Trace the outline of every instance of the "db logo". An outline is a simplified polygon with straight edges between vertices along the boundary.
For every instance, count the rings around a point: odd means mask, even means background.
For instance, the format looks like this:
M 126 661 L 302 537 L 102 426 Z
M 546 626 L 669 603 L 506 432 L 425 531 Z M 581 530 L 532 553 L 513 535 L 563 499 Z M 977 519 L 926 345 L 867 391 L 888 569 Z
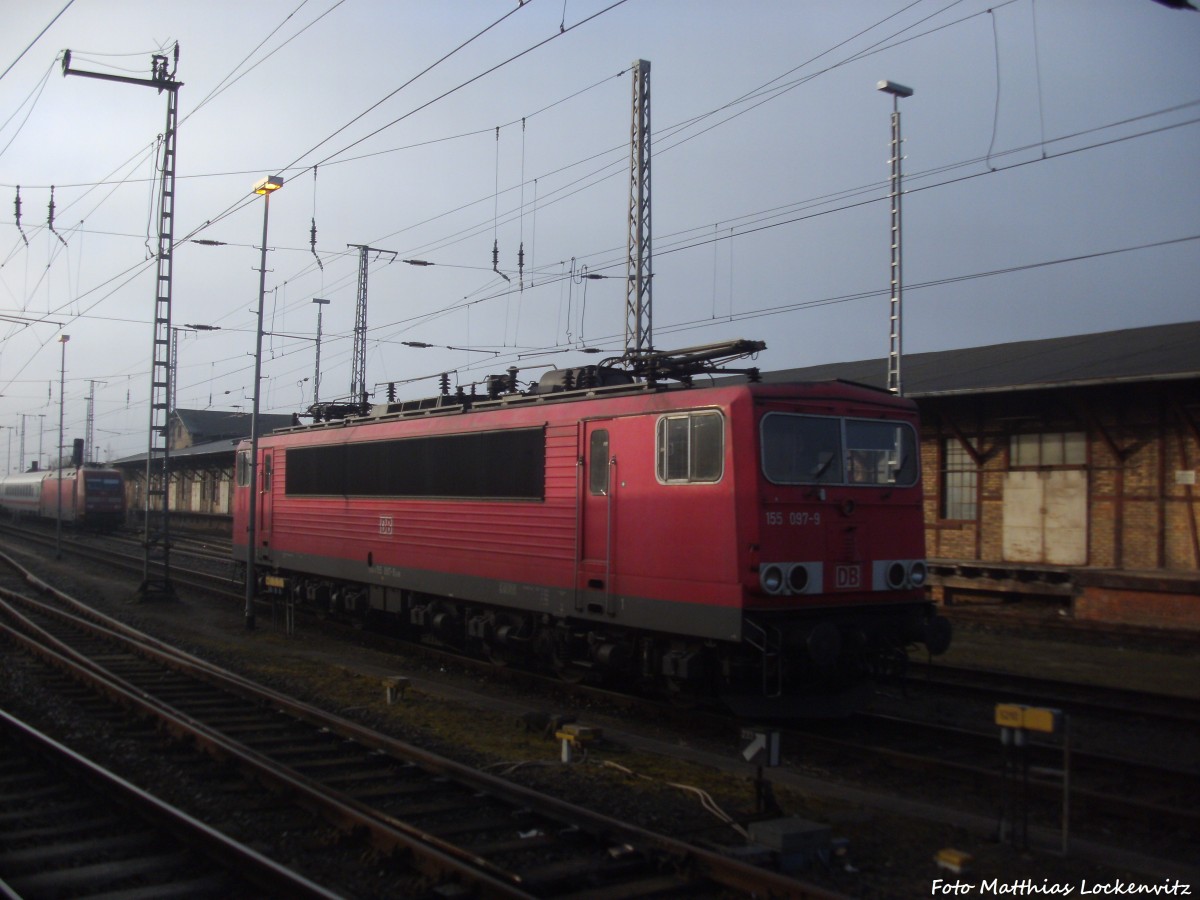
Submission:
M 847 589 L 855 589 L 861 587 L 861 567 L 857 565 L 838 565 L 835 570 L 835 583 L 836 589 L 844 590 Z

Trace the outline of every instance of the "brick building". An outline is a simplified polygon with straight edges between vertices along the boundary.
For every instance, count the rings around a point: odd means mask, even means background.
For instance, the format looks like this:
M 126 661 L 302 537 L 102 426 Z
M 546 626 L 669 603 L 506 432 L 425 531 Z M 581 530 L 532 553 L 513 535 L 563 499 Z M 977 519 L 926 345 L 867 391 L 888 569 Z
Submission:
M 168 431 L 171 460 L 170 510 L 180 522 L 192 526 L 208 526 L 227 533 L 230 527 L 235 448 L 239 441 L 249 436 L 251 415 L 245 412 L 174 409 Z M 145 453 L 111 463 L 125 472 L 127 504 L 131 517 L 140 522 L 145 510 Z M 291 415 L 259 414 L 260 434 L 295 423 Z
M 935 596 L 947 602 L 1035 594 L 1061 601 L 1074 616 L 1158 627 L 1200 628 L 1200 505 L 1196 484 L 1200 461 L 1200 322 L 1187 323 L 905 356 L 902 361 L 903 392 L 917 402 L 921 413 L 927 544 Z M 887 361 L 878 359 L 769 373 L 765 381 L 838 378 L 884 387 Z

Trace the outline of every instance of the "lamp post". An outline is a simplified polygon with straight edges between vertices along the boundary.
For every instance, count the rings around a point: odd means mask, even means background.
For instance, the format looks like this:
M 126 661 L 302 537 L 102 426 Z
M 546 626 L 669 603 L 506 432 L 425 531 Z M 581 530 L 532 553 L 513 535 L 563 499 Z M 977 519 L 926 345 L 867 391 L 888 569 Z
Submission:
M 901 124 L 898 99 L 913 96 L 913 89 L 888 80 L 878 81 L 877 89 L 893 96 L 891 152 L 891 274 L 890 333 L 887 388 L 892 393 L 902 396 L 901 366 L 902 348 L 902 261 L 901 238 Z
M 264 196 L 263 232 L 261 249 L 260 282 L 257 316 L 253 398 L 250 431 L 251 446 L 250 453 L 250 485 L 248 513 L 248 552 L 245 583 L 245 606 L 244 613 L 246 630 L 253 630 L 255 626 L 254 600 L 256 584 L 255 562 L 256 550 L 256 529 L 258 482 L 258 417 L 260 401 L 260 391 L 267 243 L 270 194 L 283 186 L 283 176 L 275 175 L 263 179 L 254 187 L 254 192 Z
M 330 303 L 329 299 L 317 298 L 313 298 L 312 302 L 318 305 L 317 334 L 316 341 L 315 367 L 314 380 L 314 397 L 313 401 L 314 413 L 319 401 L 320 371 L 320 356 L 322 332 L 322 307 Z
M 61 560 L 62 554 L 61 538 L 62 534 L 62 491 L 63 487 L 62 474 L 64 411 L 65 359 L 66 345 L 70 338 L 68 334 L 61 334 L 58 341 L 61 345 L 60 384 L 59 444 L 57 467 L 57 502 L 56 525 L 56 558 Z

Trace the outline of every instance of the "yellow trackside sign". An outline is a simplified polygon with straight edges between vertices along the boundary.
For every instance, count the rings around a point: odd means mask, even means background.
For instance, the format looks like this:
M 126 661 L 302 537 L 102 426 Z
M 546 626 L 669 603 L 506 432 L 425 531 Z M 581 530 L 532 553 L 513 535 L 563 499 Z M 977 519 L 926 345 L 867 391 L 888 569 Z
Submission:
M 1034 707 L 1008 703 L 995 706 L 995 724 L 1004 727 L 1051 734 L 1058 730 L 1061 720 L 1061 711 L 1056 709 Z

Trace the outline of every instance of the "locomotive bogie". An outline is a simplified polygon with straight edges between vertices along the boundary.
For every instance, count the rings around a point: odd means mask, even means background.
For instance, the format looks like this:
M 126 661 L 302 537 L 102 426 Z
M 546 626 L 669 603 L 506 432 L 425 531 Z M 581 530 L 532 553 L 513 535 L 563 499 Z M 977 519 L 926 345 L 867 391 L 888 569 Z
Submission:
M 915 641 L 938 653 L 949 637 L 926 600 L 921 498 L 912 403 L 857 386 L 831 385 L 752 385 L 647 391 L 643 386 L 586 398 L 517 396 L 473 410 L 445 409 L 348 421 L 341 427 L 293 428 L 261 438 L 254 567 L 283 579 L 289 596 L 328 613 L 368 621 L 502 663 L 526 663 L 557 671 L 565 677 L 602 677 L 727 698 L 759 697 L 763 711 L 789 709 L 795 697 L 855 682 Z M 235 557 L 246 560 L 248 478 L 242 477 L 235 495 Z

